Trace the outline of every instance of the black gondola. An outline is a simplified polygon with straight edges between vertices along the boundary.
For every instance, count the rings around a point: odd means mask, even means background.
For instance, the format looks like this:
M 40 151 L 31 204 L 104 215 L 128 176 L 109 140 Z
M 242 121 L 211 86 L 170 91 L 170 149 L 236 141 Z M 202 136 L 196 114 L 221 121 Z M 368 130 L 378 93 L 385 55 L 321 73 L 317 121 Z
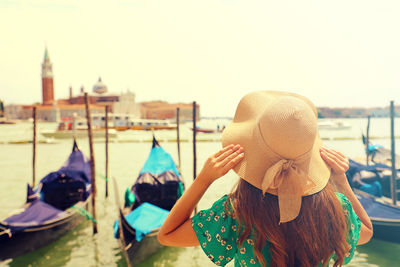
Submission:
M 355 190 L 356 195 L 362 205 L 370 218 L 373 225 L 374 232 L 373 237 L 382 240 L 396 243 L 400 243 L 400 205 L 394 205 L 390 203 L 391 200 L 384 197 L 375 197 L 362 191 Z
M 86 212 L 91 194 L 91 181 L 90 166 L 89 162 L 79 149 L 74 140 L 73 150 L 65 164 L 57 171 L 50 173 L 40 180 L 38 186 L 33 189 L 28 185 L 27 202 L 12 215 L 0 222 L 0 261 L 20 256 L 35 250 L 48 244 L 58 239 L 76 226 L 83 218 L 82 214 L 89 216 Z
M 352 187 L 354 192 L 370 218 L 374 229 L 374 238 L 380 239 L 386 241 L 400 243 L 400 205 L 392 205 L 392 200 L 388 198 L 390 195 L 390 176 L 383 174 L 390 169 L 389 166 L 379 163 L 367 166 L 350 159 L 349 169 L 346 173 L 349 182 Z
M 115 236 L 120 239 L 120 244 L 127 262 L 129 266 L 136 265 L 158 251 L 162 246 L 157 239 L 159 228 L 178 198 L 182 195 L 184 188 L 184 184 L 174 162 L 169 154 L 158 144 L 157 140 L 153 136 L 153 143 L 151 151 L 134 185 L 125 193 L 125 204 L 123 209 L 120 205 L 117 196 L 117 204 L 119 208 L 119 219 L 115 225 Z

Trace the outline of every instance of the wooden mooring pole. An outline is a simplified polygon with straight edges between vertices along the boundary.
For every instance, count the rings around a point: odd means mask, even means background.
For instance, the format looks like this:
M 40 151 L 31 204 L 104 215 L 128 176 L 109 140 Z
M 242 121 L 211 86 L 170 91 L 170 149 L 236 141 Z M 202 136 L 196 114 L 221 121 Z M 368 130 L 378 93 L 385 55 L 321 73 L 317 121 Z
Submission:
M 105 144 L 105 154 L 106 152 L 105 159 L 105 170 L 106 182 L 105 193 L 105 197 L 108 198 L 108 180 L 109 175 L 108 170 L 109 172 L 108 152 L 109 135 L 108 130 L 108 118 L 109 108 L 108 104 L 105 108 L 105 139 L 106 137 Z
M 365 143 L 366 149 L 365 147 L 366 151 L 366 165 L 369 166 L 369 157 L 370 153 L 369 148 L 369 136 L 370 120 L 371 116 L 369 114 L 368 117 L 367 127 L 366 136 L 366 141 L 365 139 L 366 145 Z
M 92 186 L 92 215 L 94 219 L 93 224 L 93 234 L 95 234 L 99 231 L 97 230 L 96 213 L 96 193 L 95 165 L 95 161 L 93 145 L 93 136 L 92 129 L 90 112 L 88 95 L 86 91 L 84 95 L 85 99 L 85 103 L 86 113 L 88 132 L 89 141 L 90 155 L 91 176 L 92 176 L 91 180 Z
M 197 126 L 196 121 L 197 115 L 196 117 L 197 112 L 196 101 L 194 101 L 193 104 L 193 179 L 195 180 L 197 176 L 197 159 L 196 144 L 196 140 Z M 194 210 L 195 215 L 197 212 L 197 205 Z
M 179 106 L 176 110 L 176 115 L 177 133 L 177 141 L 178 159 L 178 164 L 179 172 L 181 172 L 181 161 L 180 144 L 180 110 Z
M 37 107 L 33 107 L 33 142 L 32 140 L 33 146 L 33 156 L 32 167 L 33 174 L 32 179 L 33 177 L 32 184 L 32 189 L 35 185 L 36 175 L 36 141 L 37 117 Z
M 395 145 L 394 124 L 394 120 L 395 116 L 394 107 L 394 101 L 390 101 L 390 112 L 391 132 L 391 170 L 392 174 L 391 175 L 391 193 L 393 205 L 396 205 L 397 201 L 397 179 L 395 161 L 396 163 L 395 154 Z

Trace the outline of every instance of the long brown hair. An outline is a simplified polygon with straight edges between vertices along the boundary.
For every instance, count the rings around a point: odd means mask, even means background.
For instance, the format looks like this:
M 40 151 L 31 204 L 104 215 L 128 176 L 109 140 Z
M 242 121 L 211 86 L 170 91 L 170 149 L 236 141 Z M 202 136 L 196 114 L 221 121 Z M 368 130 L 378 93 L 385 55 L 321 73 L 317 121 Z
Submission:
M 334 191 L 332 185 L 328 184 L 322 191 L 313 195 L 303 197 L 300 213 L 296 219 L 287 223 L 279 224 L 279 210 L 277 197 L 270 194 L 263 195 L 261 191 L 241 178 L 234 192 L 229 197 L 227 203 L 232 203 L 232 209 L 225 207 L 230 215 L 238 219 L 240 236 L 237 245 L 242 245 L 244 240 L 252 233 L 254 238 L 254 252 L 261 265 L 266 265 L 265 259 L 261 251 L 268 241 L 270 245 L 271 259 L 270 266 L 316 266 L 321 263 L 326 267 L 332 254 L 336 254 L 334 266 L 343 266 L 345 256 L 350 247 L 346 241 L 348 233 L 347 228 L 347 223 L 343 208 Z

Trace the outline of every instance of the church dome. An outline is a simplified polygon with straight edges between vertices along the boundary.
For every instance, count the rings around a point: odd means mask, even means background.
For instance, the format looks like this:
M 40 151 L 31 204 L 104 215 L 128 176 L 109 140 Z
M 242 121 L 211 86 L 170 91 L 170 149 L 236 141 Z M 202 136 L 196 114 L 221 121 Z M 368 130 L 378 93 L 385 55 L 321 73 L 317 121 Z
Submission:
M 93 88 L 93 92 L 95 93 L 102 94 L 107 92 L 107 87 L 102 81 L 100 76 L 98 82 L 94 84 Z

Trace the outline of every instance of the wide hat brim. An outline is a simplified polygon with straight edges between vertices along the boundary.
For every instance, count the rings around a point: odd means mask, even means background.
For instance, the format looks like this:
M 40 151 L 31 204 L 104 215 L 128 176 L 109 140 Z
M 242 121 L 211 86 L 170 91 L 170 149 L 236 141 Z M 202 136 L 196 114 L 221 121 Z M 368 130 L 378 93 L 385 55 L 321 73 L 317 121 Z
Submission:
M 251 102 L 244 105 L 239 104 L 237 111 L 233 120 L 225 129 L 222 134 L 222 143 L 223 147 L 232 144 L 239 144 L 245 149 L 244 158 L 234 169 L 238 176 L 258 188 L 262 190 L 262 183 L 266 172 L 272 166 L 280 160 L 286 157 L 279 156 L 267 145 L 263 141 L 257 124 L 259 114 L 262 114 L 268 105 L 281 97 L 289 96 L 299 98 L 310 106 L 317 117 L 317 112 L 315 107 L 306 97 L 291 93 L 275 91 L 261 91 L 252 93 L 242 98 L 247 102 L 249 98 Z M 322 190 L 328 183 L 331 171 L 319 154 L 322 142 L 318 132 L 313 145 L 309 152 L 310 156 L 299 166 L 311 179 L 315 183 L 301 194 L 304 196 L 314 194 Z M 267 192 L 272 194 L 277 195 L 276 189 L 268 189 Z M 244 113 L 241 109 L 246 109 Z

